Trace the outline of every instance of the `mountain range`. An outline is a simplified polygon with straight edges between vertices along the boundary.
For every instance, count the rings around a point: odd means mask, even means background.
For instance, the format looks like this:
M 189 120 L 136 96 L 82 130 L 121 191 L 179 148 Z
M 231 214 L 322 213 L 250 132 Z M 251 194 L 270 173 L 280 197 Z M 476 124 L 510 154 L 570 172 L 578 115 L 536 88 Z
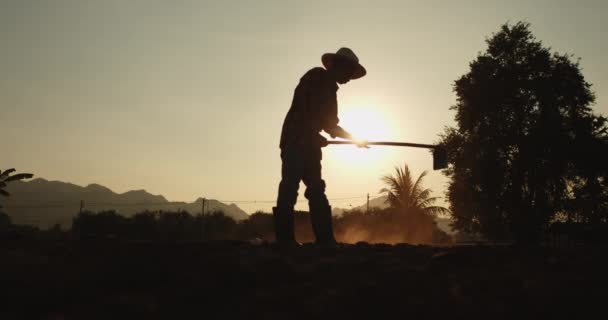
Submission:
M 9 198 L 4 197 L 0 198 L 0 204 L 15 224 L 24 224 L 47 228 L 57 224 L 67 228 L 71 226 L 72 219 L 79 211 L 82 200 L 83 209 L 96 212 L 107 210 L 115 210 L 119 213 L 128 216 L 147 210 L 152 211 L 173 211 L 184 210 L 194 214 L 199 214 L 202 210 L 203 199 L 199 198 L 190 203 L 184 202 L 171 202 L 161 195 L 154 195 L 142 190 L 134 190 L 123 193 L 117 193 L 104 186 L 93 183 L 84 187 L 70 183 L 58 181 L 51 181 L 41 178 L 28 181 L 19 181 L 11 182 L 6 189 L 12 194 Z M 206 213 L 217 211 L 221 211 L 238 221 L 248 219 L 248 214 L 235 204 L 227 204 L 211 199 L 205 199 Z M 437 226 L 449 234 L 453 233 L 450 219 L 436 218 Z M 369 208 L 387 208 L 385 196 L 370 199 Z M 331 211 L 335 215 L 340 215 L 348 211 L 358 210 L 366 211 L 367 203 L 359 206 L 346 209 L 342 208 L 335 208 Z
M 201 213 L 203 198 L 198 198 L 193 203 L 179 202 L 171 202 L 161 195 L 154 195 L 142 190 L 134 190 L 119 194 L 99 184 L 90 184 L 84 187 L 69 183 L 58 181 L 51 181 L 38 178 L 30 181 L 16 181 L 9 184 L 6 190 L 11 193 L 10 197 L 0 199 L 5 212 L 9 215 L 15 224 L 27 224 L 47 228 L 59 223 L 62 227 L 69 227 L 74 216 L 79 212 L 82 200 L 83 210 L 98 211 L 114 209 L 119 213 L 128 216 L 147 210 L 154 211 L 170 211 L 185 210 L 193 214 Z M 247 213 L 234 204 L 227 204 L 208 198 L 205 202 L 207 212 L 221 211 L 238 221 L 248 218 Z
M 369 202 L 369 208 L 376 208 L 383 209 L 388 207 L 388 204 L 386 202 L 387 197 L 385 196 L 381 196 L 376 198 L 371 198 Z M 343 208 L 333 208 L 331 212 L 335 215 L 340 215 L 345 212 L 348 211 L 366 211 L 367 207 L 367 203 L 364 204 L 359 206 L 353 207 L 347 209 Z

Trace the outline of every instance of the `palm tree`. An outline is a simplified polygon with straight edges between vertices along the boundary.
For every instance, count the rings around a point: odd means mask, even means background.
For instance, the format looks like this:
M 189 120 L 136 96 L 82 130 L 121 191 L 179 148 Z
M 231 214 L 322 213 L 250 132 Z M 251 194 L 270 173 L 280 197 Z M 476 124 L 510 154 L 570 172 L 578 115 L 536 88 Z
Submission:
M 425 171 L 414 181 L 408 166 L 405 163 L 403 168 L 395 167 L 396 175 L 386 175 L 381 178 L 387 187 L 381 189 L 380 192 L 386 194 L 387 198 L 386 202 L 393 208 L 397 209 L 405 214 L 416 212 L 420 212 L 430 216 L 436 216 L 442 214 L 449 214 L 450 212 L 447 208 L 433 205 L 440 197 L 431 197 L 431 189 L 424 189 L 422 185 L 423 178 L 427 175 L 427 171 Z
M 33 174 L 27 173 L 15 174 L 11 176 L 10 174 L 16 171 L 13 167 L 12 169 L 5 170 L 3 173 L 0 169 L 0 195 L 8 197 L 10 193 L 4 189 L 7 185 L 8 181 L 9 182 L 25 179 L 33 178 Z M 1 206 L 0 206 L 1 209 L 3 207 Z

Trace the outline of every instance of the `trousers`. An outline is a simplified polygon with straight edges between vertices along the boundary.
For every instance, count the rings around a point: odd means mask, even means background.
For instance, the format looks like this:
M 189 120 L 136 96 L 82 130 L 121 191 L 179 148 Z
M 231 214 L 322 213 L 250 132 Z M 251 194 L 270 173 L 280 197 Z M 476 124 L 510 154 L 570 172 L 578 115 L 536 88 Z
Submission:
M 278 208 L 293 208 L 297 200 L 300 180 L 304 182 L 306 189 L 304 194 L 309 203 L 310 208 L 320 208 L 329 207 L 329 203 L 325 193 L 325 182 L 322 178 L 321 169 L 322 152 L 320 147 L 301 148 L 293 147 L 285 147 L 281 149 L 282 168 L 281 173 L 282 177 L 279 186 L 277 205 Z

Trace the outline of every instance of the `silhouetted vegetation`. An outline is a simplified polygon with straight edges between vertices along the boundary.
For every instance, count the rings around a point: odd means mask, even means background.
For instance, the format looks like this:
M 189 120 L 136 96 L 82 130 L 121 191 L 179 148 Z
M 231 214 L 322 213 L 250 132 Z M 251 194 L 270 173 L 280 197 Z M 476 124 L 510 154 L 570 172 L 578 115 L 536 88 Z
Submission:
M 19 225 L 13 224 L 10 218 L 7 214 L 0 212 L 0 240 L 5 240 L 26 239 L 30 240 L 39 239 L 44 239 L 51 240 L 63 238 L 68 238 L 69 234 L 60 229 L 54 228 L 47 230 L 42 230 L 37 227 L 29 225 Z
M 9 232 L 11 230 L 12 224 L 10 217 L 6 213 L 0 212 L 0 238 L 5 237 Z
M 402 243 L 425 244 L 446 244 L 452 242 L 452 238 L 438 227 L 433 217 L 421 211 L 415 210 L 405 213 L 402 209 L 398 208 L 374 209 L 367 213 L 360 211 L 356 211 L 346 212 L 335 220 L 335 229 L 336 237 L 339 241 L 347 243 L 365 242 L 374 243 L 386 243 L 393 244 Z
M 381 177 L 387 187 L 381 189 L 380 192 L 386 194 L 388 202 L 391 208 L 398 209 L 405 215 L 415 212 L 430 216 L 446 215 L 450 213 L 449 210 L 443 207 L 434 205 L 439 198 L 437 197 L 431 197 L 432 190 L 427 188 L 425 189 L 422 184 L 425 176 L 428 174 L 426 170 L 415 180 L 407 165 L 405 163 L 403 168 L 395 167 L 395 175 L 388 175 Z
M 139 240 L 150 241 L 154 240 L 165 241 L 195 241 L 228 240 L 237 238 L 237 222 L 219 210 L 210 214 L 193 216 L 186 211 L 168 212 L 157 212 L 145 211 L 129 217 L 122 216 L 115 211 L 111 210 L 96 213 L 88 211 L 80 212 L 73 220 L 71 232 L 80 239 L 101 238 L 114 238 L 126 240 Z M 242 232 L 244 236 L 255 232 Z
M 35 234 L 38 229 L 34 227 L 26 226 L 14 226 L 9 215 L 2 211 L 2 206 L 0 203 L 0 238 L 13 238 L 25 235 L 32 236 L 30 235 Z M 17 171 L 13 168 L 4 171 L 0 170 L 0 196 L 9 197 L 10 193 L 4 189 L 11 182 L 32 178 L 34 174 L 27 173 L 11 174 Z
M 386 194 L 389 208 L 380 210 L 375 209 L 368 213 L 356 211 L 346 213 L 336 220 L 336 237 L 345 242 L 355 242 L 359 241 L 393 243 L 446 243 L 451 241 L 449 235 L 439 229 L 434 219 L 438 215 L 449 214 L 449 210 L 443 207 L 434 205 L 438 198 L 431 196 L 432 190 L 423 188 L 423 181 L 426 174 L 426 170 L 416 180 L 405 163 L 403 168 L 395 167 L 395 175 L 387 175 L 381 178 L 386 186 L 379 191 Z
M 596 225 L 608 223 L 608 199 L 606 169 L 608 144 L 606 118 L 593 114 L 590 108 L 595 98 L 583 76 L 578 61 L 574 62 L 571 55 L 553 53 L 532 35 L 529 24 L 520 22 L 514 25 L 506 24 L 486 41 L 489 47 L 470 64 L 470 71 L 455 82 L 454 87 L 458 100 L 452 109 L 456 111 L 456 127 L 447 128 L 442 142 L 448 149 L 450 168 L 445 172 L 450 179 L 448 195 L 456 229 L 471 233 L 479 233 L 492 240 L 511 240 L 528 243 L 537 242 L 553 222 L 558 221 Z
M 72 237 L 76 239 L 115 239 L 137 241 L 200 241 L 233 240 L 264 242 L 274 242 L 274 226 L 271 214 L 258 212 L 239 222 L 219 211 L 203 215 L 193 215 L 186 211 L 143 211 L 130 216 L 120 214 L 114 210 L 105 210 L 94 212 L 85 210 L 79 213 L 72 220 L 71 230 L 63 230 L 59 224 L 46 231 L 34 227 L 13 225 L 8 215 L 0 213 L 0 232 L 4 237 L 15 238 L 32 236 L 37 237 Z M 392 243 L 404 242 L 417 243 L 446 243 L 451 241 L 450 237 L 438 228 L 433 217 L 439 214 L 449 212 L 445 208 L 432 205 L 438 199 L 430 196 L 431 190 L 422 188 L 422 182 L 426 172 L 422 173 L 414 182 L 408 167 L 396 168 L 396 176 L 382 177 L 388 186 L 382 191 L 387 193 L 391 208 L 364 213 L 359 211 L 348 212 L 339 217 L 333 217 L 337 241 L 348 243 L 365 242 L 377 243 L 381 242 Z M 297 239 L 301 242 L 314 242 L 309 212 L 295 211 L 294 223 Z M 32 176 L 23 174 L 14 176 L 12 180 Z
M 102 211 L 97 213 L 86 211 L 80 213 L 73 219 L 72 232 L 77 238 L 113 238 L 129 240 L 190 241 L 232 240 L 263 242 L 274 242 L 274 225 L 272 215 L 258 211 L 239 223 L 219 210 L 210 214 L 193 216 L 186 211 L 170 212 L 142 212 L 129 217 L 123 216 L 114 211 Z M 450 213 L 446 208 L 435 206 L 436 197 L 431 197 L 431 189 L 423 189 L 422 182 L 427 172 L 423 172 L 415 181 L 408 168 L 405 164 L 403 168 L 396 168 L 396 175 L 382 177 L 388 187 L 381 190 L 387 194 L 391 207 L 383 210 L 374 209 L 367 213 L 358 211 L 348 212 L 339 217 L 333 217 L 333 223 L 337 240 L 346 243 L 366 242 L 377 243 L 398 243 L 402 242 L 417 243 L 447 243 L 451 241 L 451 237 L 439 229 L 434 219 L 436 215 Z M 315 238 L 311 226 L 309 212 L 295 211 L 294 216 L 294 227 L 297 239 L 301 242 L 313 242 Z
M 34 174 L 27 173 L 23 173 L 10 175 L 16 171 L 13 167 L 4 171 L 0 170 L 0 196 L 9 197 L 10 193 L 4 189 L 8 183 L 15 181 L 32 178 Z M 0 214 L 5 215 L 1 210 L 2 206 L 0 203 Z
M 274 233 L 273 229 L 274 227 L 272 215 L 261 211 L 259 211 L 249 216 L 249 218 L 240 222 L 240 227 L 238 231 L 238 237 L 241 239 L 259 239 L 269 241 L 274 241 Z M 297 212 L 296 215 L 297 218 Z
M 199 241 L 222 240 L 235 239 L 237 230 L 237 222 L 219 211 L 210 214 L 194 216 L 185 211 L 171 212 L 153 212 L 147 211 L 128 217 L 123 216 L 113 211 L 104 211 L 97 213 L 87 211 L 79 213 L 73 220 L 72 227 L 72 233 L 79 238 L 83 239 L 92 238 L 115 238 L 127 240 L 144 240 L 149 241 L 153 240 L 168 241 Z
M 0 212 L 0 228 L 3 228 L 11 225 L 12 223 L 11 219 L 10 218 L 6 213 Z
M 257 212 L 245 220 L 238 222 L 219 211 L 206 215 L 192 215 L 185 211 L 175 212 L 142 212 L 128 218 L 113 211 L 104 211 L 96 213 L 86 211 L 77 215 L 73 220 L 71 233 L 78 239 L 112 239 L 150 241 L 205 241 L 228 240 L 274 242 L 273 221 L 270 213 Z M 336 236 L 339 241 L 348 243 L 365 242 L 377 243 L 381 242 L 396 243 L 400 242 L 423 243 L 446 243 L 450 241 L 450 237 L 439 229 L 431 216 L 419 213 L 404 215 L 402 211 L 390 208 L 381 210 L 375 209 L 368 213 L 357 211 L 349 212 L 334 218 Z M 314 242 L 314 237 L 310 224 L 310 216 L 308 212 L 296 211 L 295 216 L 295 228 L 298 242 Z

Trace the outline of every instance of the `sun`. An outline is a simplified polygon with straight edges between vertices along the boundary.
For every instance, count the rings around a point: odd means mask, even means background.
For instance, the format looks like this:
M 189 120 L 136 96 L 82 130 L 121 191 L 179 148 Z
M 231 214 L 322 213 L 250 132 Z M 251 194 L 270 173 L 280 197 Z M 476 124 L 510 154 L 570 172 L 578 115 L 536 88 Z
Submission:
M 355 106 L 342 109 L 339 115 L 340 121 L 340 125 L 352 134 L 355 140 L 366 140 L 370 141 L 375 140 L 387 140 L 390 136 L 390 132 L 387 119 L 379 111 L 367 106 Z
M 339 125 L 352 134 L 355 140 L 380 141 L 390 141 L 392 133 L 391 126 L 392 121 L 380 111 L 370 106 L 362 105 L 347 106 L 340 109 L 339 116 Z M 378 165 L 383 159 L 387 157 L 389 150 L 372 146 L 368 149 L 363 148 L 359 148 L 353 145 L 335 145 L 327 147 L 328 162 L 329 161 L 342 169 L 351 171 L 354 170 L 360 171 Z

